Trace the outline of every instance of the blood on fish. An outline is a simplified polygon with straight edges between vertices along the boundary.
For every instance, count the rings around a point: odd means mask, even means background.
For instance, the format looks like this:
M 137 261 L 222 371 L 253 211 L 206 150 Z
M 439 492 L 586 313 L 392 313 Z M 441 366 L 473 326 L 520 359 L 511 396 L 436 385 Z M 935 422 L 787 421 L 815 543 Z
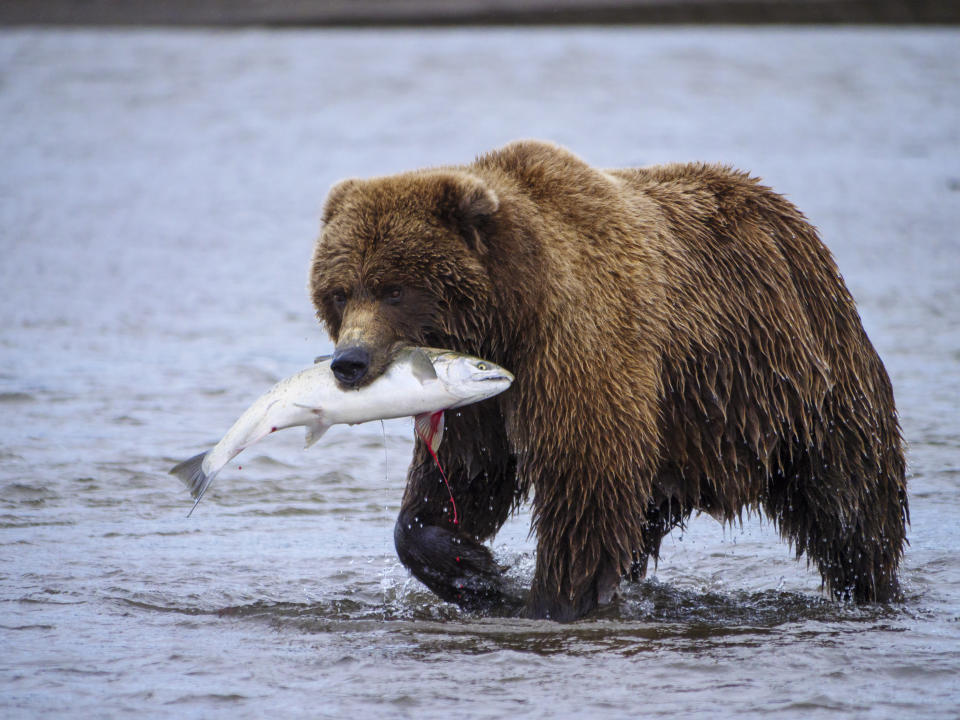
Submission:
M 451 487 L 434 450 L 432 445 L 432 441 L 438 430 L 440 421 L 443 415 L 442 411 L 432 414 L 430 420 L 430 437 L 426 438 L 426 445 L 440 472 L 448 491 L 450 501 L 453 508 L 453 515 L 452 524 L 459 524 L 457 508 L 455 502 Z
M 450 501 L 453 508 L 453 515 L 452 524 L 459 524 L 457 509 L 451 487 L 447 478 L 440 464 L 436 454 L 428 442 L 427 447 L 434 460 L 440 472 L 448 491 Z

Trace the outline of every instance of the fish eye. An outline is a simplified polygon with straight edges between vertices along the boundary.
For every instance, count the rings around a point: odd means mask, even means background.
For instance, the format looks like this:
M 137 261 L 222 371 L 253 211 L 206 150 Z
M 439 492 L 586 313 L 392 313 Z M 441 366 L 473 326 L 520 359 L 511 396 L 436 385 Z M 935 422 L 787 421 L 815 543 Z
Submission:
M 488 368 L 488 364 L 484 362 L 481 361 L 476 363 L 476 369 L 482 371 L 486 371 Z

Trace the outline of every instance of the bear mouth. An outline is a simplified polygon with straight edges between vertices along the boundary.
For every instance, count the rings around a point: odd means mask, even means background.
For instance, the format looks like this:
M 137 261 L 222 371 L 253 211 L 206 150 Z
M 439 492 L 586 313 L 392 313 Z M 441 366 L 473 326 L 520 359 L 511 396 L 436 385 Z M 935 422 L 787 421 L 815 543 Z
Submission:
M 362 389 L 377 380 L 396 359 L 398 355 L 404 348 L 413 346 L 413 344 L 403 341 L 398 341 L 389 346 L 386 351 L 379 353 L 365 348 L 361 348 L 366 357 L 366 369 L 354 379 L 337 377 L 337 384 L 344 391 Z M 347 348 L 340 352 L 335 352 L 333 357 L 335 363 L 338 356 L 355 348 Z

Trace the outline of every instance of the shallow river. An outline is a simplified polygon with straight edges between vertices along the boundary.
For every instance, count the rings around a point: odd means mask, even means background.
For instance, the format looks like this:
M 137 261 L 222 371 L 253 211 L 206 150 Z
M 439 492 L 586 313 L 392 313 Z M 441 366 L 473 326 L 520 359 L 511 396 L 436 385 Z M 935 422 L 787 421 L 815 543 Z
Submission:
M 606 717 L 951 717 L 960 707 L 960 34 L 952 30 L 581 30 L 530 31 L 272 32 L 0 31 L 0 587 L 0 714 L 4 717 Z M 331 347 L 313 319 L 305 272 L 324 194 L 336 179 L 457 161 L 517 137 L 553 138 L 601 167 L 691 159 L 727 162 L 750 170 L 795 201 L 820 228 L 858 302 L 865 327 L 890 370 L 908 443 L 912 527 L 903 572 L 907 600 L 898 605 L 854 607 L 825 600 L 818 579 L 759 517 L 726 529 L 704 516 L 665 539 L 660 567 L 599 615 L 569 625 L 467 614 L 434 598 L 397 563 L 391 536 L 411 449 L 410 421 L 335 428 L 307 453 L 298 431 L 278 434 L 228 465 L 192 518 L 187 493 L 166 469 L 214 442 L 255 396 Z M 525 509 L 492 543 L 518 593 L 534 569 Z

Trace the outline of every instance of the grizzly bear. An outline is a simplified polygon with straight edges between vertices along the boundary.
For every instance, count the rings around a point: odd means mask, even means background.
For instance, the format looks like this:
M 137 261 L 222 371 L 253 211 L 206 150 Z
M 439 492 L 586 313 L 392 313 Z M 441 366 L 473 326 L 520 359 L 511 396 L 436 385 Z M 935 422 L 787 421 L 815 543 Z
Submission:
M 409 344 L 448 348 L 486 358 L 513 371 L 517 380 L 507 393 L 448 414 L 438 460 L 450 483 L 458 523 L 441 473 L 422 440 L 417 442 L 395 531 L 397 554 L 410 571 L 441 598 L 480 611 L 508 602 L 499 567 L 485 544 L 532 491 L 532 526 L 537 538 L 536 567 L 525 611 L 532 617 L 570 621 L 609 601 L 623 578 L 641 579 L 666 534 L 699 510 L 733 523 L 747 510 L 762 510 L 788 541 L 815 563 L 831 596 L 863 602 L 895 600 L 908 515 L 902 442 L 890 381 L 862 326 L 852 298 L 819 234 L 790 202 L 746 174 L 716 165 L 682 164 L 615 170 L 595 169 L 558 145 L 528 141 L 511 143 L 468 164 L 339 183 L 330 191 L 311 265 L 310 288 L 319 317 L 335 343 L 333 370 L 343 387 L 363 387 L 385 370 L 397 348 Z

